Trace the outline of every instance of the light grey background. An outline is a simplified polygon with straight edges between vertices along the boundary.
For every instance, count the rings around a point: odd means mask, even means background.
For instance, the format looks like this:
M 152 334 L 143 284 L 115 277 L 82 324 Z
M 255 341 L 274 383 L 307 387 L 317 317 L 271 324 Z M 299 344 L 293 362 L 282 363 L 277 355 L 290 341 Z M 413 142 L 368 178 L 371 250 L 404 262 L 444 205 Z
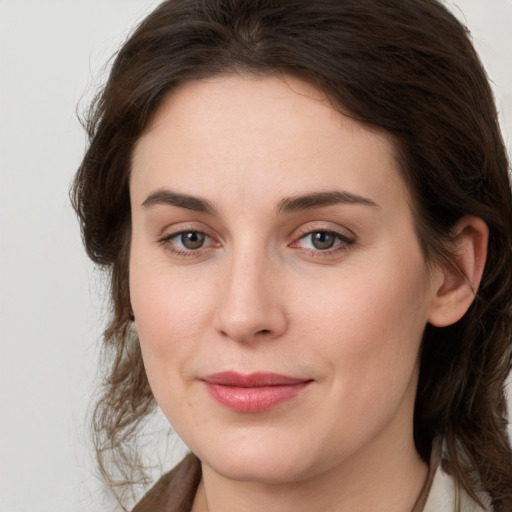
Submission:
M 100 276 L 95 272 L 83 253 L 76 221 L 68 200 L 68 187 L 84 152 L 85 138 L 74 112 L 79 101 L 84 107 L 105 76 L 101 69 L 134 24 L 160 2 L 156 0 L 0 0 L 0 308 L 1 330 L 0 381 L 0 510 L 4 512 L 88 512 L 112 510 L 112 502 L 105 496 L 94 468 L 87 432 L 86 413 L 94 388 L 98 341 L 102 331 L 105 309 Z M 512 0 L 452 0 L 450 5 L 472 30 L 476 45 L 493 82 L 509 153 L 512 147 Z

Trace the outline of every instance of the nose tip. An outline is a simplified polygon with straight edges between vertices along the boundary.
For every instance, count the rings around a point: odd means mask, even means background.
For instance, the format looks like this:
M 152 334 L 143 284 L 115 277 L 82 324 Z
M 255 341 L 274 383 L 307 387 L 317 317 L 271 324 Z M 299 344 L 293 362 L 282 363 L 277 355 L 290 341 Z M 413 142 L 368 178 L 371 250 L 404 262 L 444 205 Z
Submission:
M 268 316 L 260 320 L 256 318 L 254 310 L 252 317 L 232 317 L 224 316 L 218 324 L 218 330 L 222 336 L 228 338 L 241 342 L 247 342 L 277 338 L 283 331 L 279 321 L 274 321 Z
M 260 282 L 257 290 L 246 283 L 244 289 L 236 288 L 236 283 L 232 286 L 224 300 L 219 305 L 216 321 L 217 330 L 224 337 L 241 342 L 249 342 L 276 339 L 286 331 L 287 323 L 284 308 L 272 297 L 269 290 L 265 290 Z
M 241 342 L 250 342 L 276 339 L 286 331 L 288 323 L 284 305 L 280 299 L 276 289 L 276 280 L 272 278 L 271 271 L 268 267 L 244 265 L 232 270 L 221 295 L 215 317 L 215 329 L 224 337 Z

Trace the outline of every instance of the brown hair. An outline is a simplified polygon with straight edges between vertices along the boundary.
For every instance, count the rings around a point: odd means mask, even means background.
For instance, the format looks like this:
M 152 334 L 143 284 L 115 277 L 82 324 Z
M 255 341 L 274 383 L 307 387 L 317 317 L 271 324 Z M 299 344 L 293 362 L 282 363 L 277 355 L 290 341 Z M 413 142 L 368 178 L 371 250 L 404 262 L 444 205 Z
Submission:
M 507 159 L 487 78 L 464 27 L 438 0 L 167 0 L 148 16 L 128 39 L 116 57 L 107 84 L 91 108 L 87 123 L 90 145 L 77 174 L 72 194 L 73 204 L 80 218 L 85 246 L 90 258 L 110 271 L 113 313 L 104 338 L 107 355 L 103 393 L 94 413 L 94 433 L 99 461 L 107 478 L 110 470 L 106 462 L 112 457 L 123 477 L 129 479 L 133 453 L 129 453 L 140 424 L 155 406 L 144 370 L 137 338 L 130 330 L 128 271 L 130 234 L 129 173 L 133 148 L 164 97 L 180 83 L 221 73 L 290 73 L 316 85 L 353 118 L 386 131 L 395 139 L 402 173 L 413 196 L 417 232 L 427 261 L 451 259 L 451 231 L 456 222 L 466 214 L 483 218 L 490 230 L 487 264 L 477 297 L 462 321 L 445 329 L 427 326 L 422 347 L 420 376 L 415 408 L 414 429 L 416 448 L 424 460 L 428 460 L 434 436 L 443 436 L 448 469 L 476 501 L 479 488 L 489 493 L 495 512 L 512 511 L 512 454 L 507 433 L 505 382 L 511 366 L 512 310 L 512 208 Z

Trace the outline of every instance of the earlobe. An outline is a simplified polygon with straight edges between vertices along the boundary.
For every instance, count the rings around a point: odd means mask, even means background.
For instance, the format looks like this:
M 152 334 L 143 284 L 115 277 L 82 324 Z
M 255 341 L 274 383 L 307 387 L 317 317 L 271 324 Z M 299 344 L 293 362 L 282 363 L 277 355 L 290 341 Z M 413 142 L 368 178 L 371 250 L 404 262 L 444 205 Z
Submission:
M 483 274 L 487 255 L 488 227 L 484 221 L 477 217 L 469 216 L 461 219 L 457 224 L 454 230 L 456 250 L 452 264 L 440 265 L 438 269 L 441 274 L 430 313 L 429 322 L 433 325 L 439 327 L 445 327 L 454 323 L 461 319 L 469 308 L 475 297 Z

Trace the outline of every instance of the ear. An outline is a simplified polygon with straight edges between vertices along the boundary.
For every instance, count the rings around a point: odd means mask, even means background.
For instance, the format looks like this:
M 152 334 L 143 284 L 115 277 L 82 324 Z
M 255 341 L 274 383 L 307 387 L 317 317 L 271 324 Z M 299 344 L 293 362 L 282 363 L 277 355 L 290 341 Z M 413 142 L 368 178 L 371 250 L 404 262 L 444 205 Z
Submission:
M 430 312 L 429 321 L 433 326 L 442 327 L 450 325 L 461 319 L 469 308 L 474 299 L 481 280 L 485 265 L 487 254 L 488 235 L 489 231 L 486 223 L 478 217 L 469 216 L 461 219 L 457 224 L 454 230 L 454 236 L 456 247 L 456 252 L 454 258 L 454 264 L 445 263 L 439 264 L 436 272 L 439 278 L 435 280 L 435 294 Z

